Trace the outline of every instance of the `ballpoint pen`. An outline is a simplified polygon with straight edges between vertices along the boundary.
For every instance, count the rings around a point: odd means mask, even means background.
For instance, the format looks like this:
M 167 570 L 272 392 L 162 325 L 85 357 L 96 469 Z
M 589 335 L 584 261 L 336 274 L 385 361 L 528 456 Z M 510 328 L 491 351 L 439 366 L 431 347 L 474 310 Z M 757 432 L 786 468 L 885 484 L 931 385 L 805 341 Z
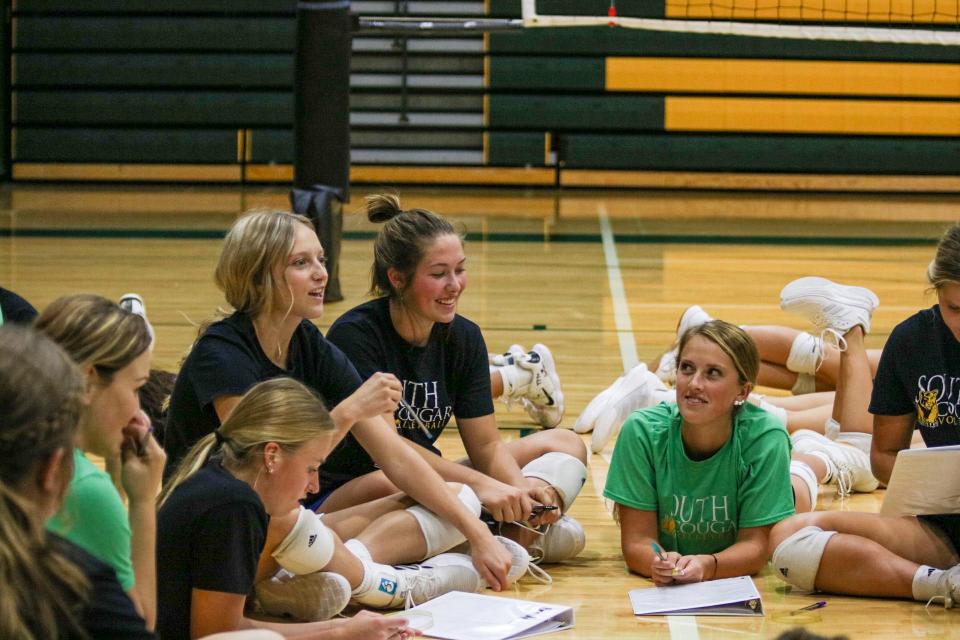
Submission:
M 806 606 L 802 607 L 790 612 L 790 616 L 791 615 L 807 611 L 810 611 L 821 608 L 826 606 L 826 601 L 819 601 Z

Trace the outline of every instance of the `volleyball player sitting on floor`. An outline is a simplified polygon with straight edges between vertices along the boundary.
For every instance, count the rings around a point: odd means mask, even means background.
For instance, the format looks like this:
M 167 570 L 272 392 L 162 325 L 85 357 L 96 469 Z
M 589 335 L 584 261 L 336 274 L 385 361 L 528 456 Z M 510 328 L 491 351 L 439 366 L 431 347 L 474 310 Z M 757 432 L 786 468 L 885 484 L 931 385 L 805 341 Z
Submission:
M 44 530 L 45 521 L 59 508 L 73 476 L 73 450 L 85 392 L 85 381 L 69 357 L 46 337 L 26 327 L 7 325 L 0 329 L 0 451 L 0 565 L 0 575 L 5 576 L 0 614 L 0 638 L 154 638 L 117 580 L 114 569 L 62 537 Z
M 427 570 L 401 569 L 371 561 L 370 554 L 386 553 L 393 564 L 410 561 L 425 551 L 416 520 L 388 500 L 363 506 L 338 523 L 343 529 L 364 530 L 346 544 L 361 553 L 354 557 L 316 515 L 298 504 L 307 492 L 318 492 L 318 468 L 340 436 L 318 396 L 291 378 L 275 378 L 253 386 L 218 429 L 194 445 L 159 497 L 158 540 L 160 614 L 158 628 L 165 640 L 254 627 L 273 629 L 285 635 L 331 638 L 402 638 L 412 634 L 403 618 L 385 618 L 364 612 L 353 618 L 303 624 L 285 624 L 252 619 L 245 615 L 246 597 L 256 583 L 256 597 L 271 613 L 282 613 L 299 620 L 326 620 L 342 610 L 350 599 L 352 586 L 362 587 L 355 603 L 375 607 L 401 607 L 406 596 L 415 604 L 440 594 L 441 583 L 466 592 L 478 590 L 479 578 L 472 566 L 441 567 L 440 572 L 460 575 L 456 583 L 440 581 Z M 268 519 L 273 532 L 275 518 L 286 535 L 268 533 Z M 277 562 L 296 574 L 277 572 Z M 338 574 L 317 572 L 322 568 Z
M 35 327 L 61 346 L 78 365 L 85 378 L 87 389 L 76 446 L 73 452 L 73 477 L 62 507 L 49 523 L 48 527 L 113 567 L 121 584 L 145 619 L 149 628 L 153 628 L 156 619 L 155 500 L 166 459 L 164 452 L 149 431 L 149 421 L 140 409 L 137 392 L 147 379 L 150 368 L 152 340 L 145 320 L 101 296 L 79 294 L 62 297 L 52 303 L 36 318 Z M 86 458 L 85 451 L 106 459 L 120 458 L 120 480 L 129 502 L 126 507 L 108 475 Z M 137 442 L 135 455 L 120 455 L 124 441 Z
M 836 593 L 921 600 L 941 599 L 951 608 L 960 598 L 960 514 L 889 517 L 880 514 L 830 511 L 795 516 L 777 525 L 770 536 L 774 568 L 780 577 L 798 588 Z M 937 294 L 937 304 L 918 312 L 895 327 L 886 344 L 877 371 L 869 412 L 873 414 L 872 468 L 875 476 L 885 483 L 889 480 L 898 451 L 909 447 L 913 429 L 919 430 L 927 446 L 960 445 L 960 428 L 954 419 L 959 402 L 960 387 L 952 383 L 960 377 L 960 225 L 955 225 L 945 233 L 928 268 L 928 281 Z
M 554 562 L 575 556 L 585 544 L 582 527 L 566 514 L 586 478 L 586 451 L 580 438 L 568 430 L 545 430 L 508 443 L 501 440 L 494 415 L 486 346 L 478 325 L 457 314 L 457 304 L 467 285 L 466 260 L 462 239 L 446 219 L 423 209 L 402 210 L 397 196 L 381 195 L 368 198 L 368 215 L 371 221 L 385 223 L 375 240 L 371 290 L 380 296 L 345 313 L 329 328 L 328 339 L 344 351 L 364 377 L 383 371 L 397 376 L 403 383 L 403 401 L 397 411 L 384 415 L 417 453 L 430 457 L 443 478 L 470 486 L 496 522 L 547 525 L 542 532 L 510 524 L 503 532 L 530 548 L 535 560 Z M 321 508 L 333 511 L 395 492 L 395 485 L 380 471 L 354 438 L 350 436 L 333 452 L 321 470 L 325 491 L 331 491 Z M 442 460 L 434 444 L 451 418 L 455 419 L 472 467 Z M 534 505 L 557 507 L 555 511 L 534 515 Z M 522 369 L 522 351 L 508 369 Z
M 450 490 L 433 469 L 435 455 L 417 455 L 380 416 L 395 409 L 402 387 L 394 375 L 379 373 L 364 382 L 344 354 L 324 338 L 311 320 L 323 314 L 323 292 L 327 281 L 323 250 L 309 219 L 287 212 L 260 210 L 242 216 L 227 233 L 214 277 L 235 312 L 204 329 L 179 371 L 170 403 L 164 444 L 172 461 L 179 461 L 199 439 L 210 434 L 228 417 L 244 393 L 258 382 L 283 375 L 297 379 L 320 394 L 340 435 L 349 430 L 398 487 L 426 508 L 416 512 L 425 531 L 458 532 L 459 540 L 470 540 L 474 563 L 483 580 L 494 588 L 506 587 L 511 555 L 478 519 L 479 503 L 468 486 Z M 445 550 L 434 545 L 431 534 L 427 557 Z

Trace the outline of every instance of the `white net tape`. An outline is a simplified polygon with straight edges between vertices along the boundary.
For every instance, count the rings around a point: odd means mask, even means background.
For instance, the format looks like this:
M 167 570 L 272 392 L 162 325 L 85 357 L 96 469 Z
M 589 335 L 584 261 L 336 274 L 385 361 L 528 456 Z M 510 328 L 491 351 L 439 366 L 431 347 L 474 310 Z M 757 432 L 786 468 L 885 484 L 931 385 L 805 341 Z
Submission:
M 815 24 L 808 25 L 706 20 L 687 20 L 644 18 L 615 16 L 579 16 L 541 15 L 536 13 L 536 0 L 522 0 L 523 21 L 524 27 L 581 27 L 606 25 L 655 31 L 793 39 L 844 41 L 907 44 L 943 45 L 953 46 L 960 45 L 960 30 L 947 30 L 908 28 L 890 28 L 861 26 L 830 26 Z

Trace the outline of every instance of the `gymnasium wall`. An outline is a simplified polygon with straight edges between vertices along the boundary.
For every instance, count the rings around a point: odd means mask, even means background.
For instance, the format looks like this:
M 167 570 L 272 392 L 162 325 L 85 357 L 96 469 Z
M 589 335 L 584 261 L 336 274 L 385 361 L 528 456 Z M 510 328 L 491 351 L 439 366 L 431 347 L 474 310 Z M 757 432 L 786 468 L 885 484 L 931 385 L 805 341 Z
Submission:
M 696 187 L 700 176 L 749 174 L 761 176 L 818 175 L 830 186 L 832 176 L 863 176 L 882 189 L 885 176 L 960 176 L 960 47 L 866 44 L 664 33 L 601 27 L 527 30 L 483 35 L 441 34 L 405 39 L 370 32 L 355 35 L 351 71 L 352 174 L 354 181 L 595 186 L 649 186 L 650 176 L 683 175 Z M 11 160 L 14 180 L 138 180 L 242 182 L 290 181 L 292 156 L 294 0 L 17 0 L 12 7 Z M 353 11 L 362 15 L 519 17 L 519 0 L 381 2 L 353 1 Z M 608 0 L 539 0 L 540 13 L 605 15 Z M 671 0 L 618 0 L 620 14 L 659 17 L 678 13 Z

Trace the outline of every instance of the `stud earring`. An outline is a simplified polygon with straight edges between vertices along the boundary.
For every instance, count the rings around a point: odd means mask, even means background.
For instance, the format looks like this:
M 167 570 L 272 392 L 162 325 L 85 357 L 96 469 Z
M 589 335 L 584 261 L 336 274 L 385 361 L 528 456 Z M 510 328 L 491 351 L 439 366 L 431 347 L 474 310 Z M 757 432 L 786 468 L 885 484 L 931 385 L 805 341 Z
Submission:
M 733 404 L 738 407 L 743 405 L 745 401 L 742 399 L 738 399 L 734 401 Z

